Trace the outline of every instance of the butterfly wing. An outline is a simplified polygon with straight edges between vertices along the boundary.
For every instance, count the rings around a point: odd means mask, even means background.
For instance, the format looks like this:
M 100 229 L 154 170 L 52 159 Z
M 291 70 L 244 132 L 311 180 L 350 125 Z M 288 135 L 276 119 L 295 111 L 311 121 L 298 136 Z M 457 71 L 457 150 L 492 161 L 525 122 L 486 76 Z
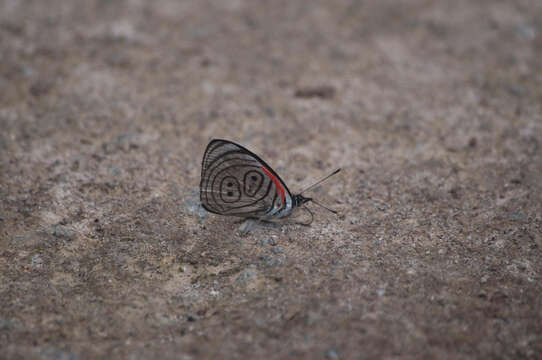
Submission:
M 227 140 L 214 139 L 208 145 L 203 156 L 200 189 L 200 198 L 204 208 L 213 213 L 246 217 L 274 217 L 292 208 L 292 195 L 282 180 L 267 164 L 256 155 L 242 146 Z

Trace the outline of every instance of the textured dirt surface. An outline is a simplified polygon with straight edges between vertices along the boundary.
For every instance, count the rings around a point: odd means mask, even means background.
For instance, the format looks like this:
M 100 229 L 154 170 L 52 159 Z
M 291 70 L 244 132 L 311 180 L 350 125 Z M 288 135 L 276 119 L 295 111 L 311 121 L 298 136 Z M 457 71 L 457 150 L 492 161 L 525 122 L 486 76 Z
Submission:
M 122 358 L 142 359 L 251 358 L 351 359 L 356 358 L 492 358 L 542 358 L 542 4 L 539 0 L 267 1 L 40 1 L 0 0 L 0 357 L 57 359 Z M 310 228 L 294 224 L 259 227 L 246 236 L 239 235 L 239 220 L 207 214 L 199 204 L 198 190 L 202 152 L 211 138 L 226 138 L 245 144 L 272 165 L 294 192 L 338 166 L 345 171 L 311 195 L 341 212 L 337 217 L 312 205 L 317 217 Z

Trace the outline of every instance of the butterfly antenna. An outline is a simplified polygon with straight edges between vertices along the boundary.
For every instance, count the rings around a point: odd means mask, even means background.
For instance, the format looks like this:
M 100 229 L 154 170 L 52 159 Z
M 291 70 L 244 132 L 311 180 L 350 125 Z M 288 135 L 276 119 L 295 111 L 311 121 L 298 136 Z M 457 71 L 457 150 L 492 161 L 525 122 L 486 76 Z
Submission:
M 338 168 L 330 174 L 319 180 L 313 184 L 302 190 L 299 194 L 303 194 L 303 193 L 311 190 L 320 184 L 325 181 L 329 178 L 335 175 L 341 171 L 341 168 Z
M 336 215 L 338 214 L 338 212 L 334 210 L 329 208 L 318 202 L 313 199 L 311 199 L 312 202 L 321 207 L 331 212 Z

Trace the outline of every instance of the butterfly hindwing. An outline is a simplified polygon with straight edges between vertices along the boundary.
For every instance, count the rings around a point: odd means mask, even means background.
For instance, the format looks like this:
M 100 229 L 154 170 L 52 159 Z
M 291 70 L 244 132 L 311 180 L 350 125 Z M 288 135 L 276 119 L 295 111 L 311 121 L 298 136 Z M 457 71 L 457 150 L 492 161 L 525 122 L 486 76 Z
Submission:
M 282 180 L 267 164 L 256 155 L 240 145 L 226 140 L 215 139 L 211 141 L 207 147 L 203 158 L 200 188 L 200 198 L 204 208 L 211 212 L 224 215 L 231 215 L 247 217 L 262 217 L 270 214 L 275 205 L 282 205 L 287 201 L 291 203 L 291 194 Z

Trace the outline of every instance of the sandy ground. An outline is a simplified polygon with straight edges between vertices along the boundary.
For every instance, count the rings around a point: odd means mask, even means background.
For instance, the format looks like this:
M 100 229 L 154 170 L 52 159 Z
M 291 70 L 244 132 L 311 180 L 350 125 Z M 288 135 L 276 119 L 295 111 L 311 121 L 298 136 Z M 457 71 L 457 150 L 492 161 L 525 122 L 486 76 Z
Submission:
M 542 3 L 538 0 L 267 1 L 229 0 L 179 1 L 40 1 L 0 0 L 0 358 L 84 359 L 88 358 L 173 359 L 221 358 L 226 359 L 298 358 L 315 359 L 460 359 L 483 358 L 533 359 L 542 357 Z M 340 212 L 338 217 L 312 205 L 316 219 L 309 228 L 290 223 L 260 227 L 241 237 L 238 219 L 209 214 L 199 205 L 200 162 L 206 145 L 213 137 L 235 140 L 253 150 L 273 166 L 294 192 L 338 166 L 345 170 L 311 195 Z

